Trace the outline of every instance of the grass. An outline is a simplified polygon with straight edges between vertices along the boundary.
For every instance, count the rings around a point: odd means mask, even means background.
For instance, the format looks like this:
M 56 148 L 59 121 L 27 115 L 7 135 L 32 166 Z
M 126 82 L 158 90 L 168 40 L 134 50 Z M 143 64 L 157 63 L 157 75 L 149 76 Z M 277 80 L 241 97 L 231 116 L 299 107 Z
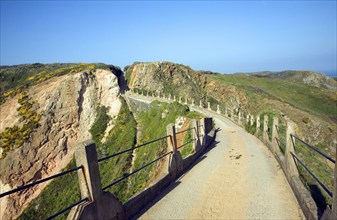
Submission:
M 295 146 L 295 150 L 296 154 L 299 158 L 313 173 L 332 193 L 333 191 L 333 184 L 334 184 L 333 180 L 334 176 L 333 168 L 334 164 L 323 157 L 299 141 L 294 141 L 296 142 Z M 323 190 L 312 176 L 299 164 L 298 168 L 301 179 L 304 184 L 311 193 L 313 198 L 318 206 L 322 211 L 325 210 L 327 204 L 331 204 L 332 200 L 330 196 Z
M 47 186 L 37 198 L 32 201 L 19 218 L 20 219 L 45 219 L 55 213 L 80 200 L 80 194 L 78 182 L 77 172 L 73 172 L 71 173 L 55 179 Z M 90 130 L 97 147 L 99 158 L 108 155 L 130 148 L 135 145 L 136 128 L 136 124 L 131 113 L 123 99 L 121 99 L 122 103 L 122 106 L 119 114 L 115 120 L 115 126 L 110 132 L 105 143 L 101 143 L 103 128 L 105 128 L 110 119 L 107 114 L 107 108 L 102 106 L 97 108 L 97 116 L 93 125 Z M 117 157 L 103 161 L 99 166 L 101 177 L 101 182 L 103 187 L 113 182 L 114 180 L 119 178 L 129 171 L 131 164 L 131 153 L 126 153 Z M 112 193 L 123 202 L 127 201 L 130 197 L 125 182 L 120 183 L 108 189 Z M 75 167 L 75 160 L 72 160 L 65 170 L 67 170 Z M 59 219 L 65 219 L 69 211 L 56 218 Z
M 19 217 L 18 219 L 45 219 L 54 214 L 78 201 L 81 199 L 78 181 L 78 176 L 77 172 L 73 172 L 60 177 L 54 179 L 42 192 L 37 198 L 32 201 L 29 205 Z M 74 158 L 64 170 L 66 170 L 76 167 Z M 69 211 L 60 215 L 55 219 L 64 219 L 68 216 Z
M 250 98 L 250 103 L 253 104 L 253 100 L 259 100 L 268 97 L 285 102 L 297 108 L 308 112 L 317 115 L 337 116 L 336 108 L 337 106 L 337 94 L 334 92 L 317 88 L 283 79 L 269 78 L 265 78 L 241 75 L 222 75 L 209 75 L 214 79 L 224 84 L 237 86 L 245 91 Z M 262 110 L 265 108 L 261 107 L 257 110 Z M 261 102 L 255 102 L 256 105 Z M 258 106 L 254 107 L 258 109 Z
M 171 104 L 155 101 L 151 103 L 151 108 L 147 111 L 137 113 L 139 120 L 141 135 L 140 141 L 139 139 L 137 144 L 142 144 L 155 139 L 166 136 L 166 129 L 167 125 L 171 123 L 175 123 L 176 118 L 180 116 L 187 117 L 203 117 L 199 114 L 194 112 L 190 112 L 188 107 L 177 102 Z M 164 139 L 137 149 L 136 152 L 137 157 L 136 157 L 133 169 L 139 168 L 150 162 L 167 152 L 167 139 Z M 160 161 L 144 169 L 131 177 L 129 189 L 131 194 L 134 194 L 141 191 L 145 187 L 146 187 L 150 180 L 154 178 L 158 173 L 158 169 L 160 169 Z
M 8 97 L 12 97 L 24 91 L 33 85 L 38 84 L 53 77 L 85 71 L 89 72 L 96 69 L 110 69 L 110 66 L 101 63 L 87 64 L 82 63 L 76 64 L 67 63 L 61 64 L 58 63 L 54 64 L 43 64 L 38 63 L 29 65 L 5 66 L 0 66 L 0 76 L 1 80 L 0 85 L 0 103 L 4 102 Z
M 101 138 L 97 143 L 98 148 L 100 153 L 100 157 L 102 157 L 123 151 L 124 150 L 132 148 L 135 144 L 136 132 L 136 123 L 124 99 L 121 98 L 122 106 L 120 111 L 117 117 L 114 122 L 114 128 L 110 131 L 105 143 L 101 143 Z M 99 164 L 101 178 L 102 188 L 110 184 L 117 179 L 118 179 L 130 172 L 132 156 L 132 152 L 128 152 L 107 160 Z M 107 189 L 114 195 L 123 203 L 127 201 L 131 196 L 128 192 L 128 186 L 126 181 L 123 181 Z M 102 114 L 102 117 L 98 117 L 97 121 L 102 121 L 102 127 L 106 127 L 107 121 L 99 120 L 103 118 L 108 118 Z M 92 133 L 92 137 L 93 136 L 103 137 L 100 129 L 96 129 L 97 133 Z
M 193 142 L 191 142 L 180 149 L 180 152 L 183 159 L 194 153 L 193 144 Z M 184 142 L 184 144 L 191 141 L 192 139 L 192 130 L 188 130 L 185 135 L 184 138 L 183 144 Z

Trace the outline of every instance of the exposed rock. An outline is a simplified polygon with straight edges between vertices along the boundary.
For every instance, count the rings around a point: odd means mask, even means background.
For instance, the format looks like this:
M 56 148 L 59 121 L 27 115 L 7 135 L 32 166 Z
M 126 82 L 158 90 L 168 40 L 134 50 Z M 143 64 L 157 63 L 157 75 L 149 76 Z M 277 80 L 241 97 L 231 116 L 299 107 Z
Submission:
M 90 74 L 83 72 L 53 78 L 37 85 L 28 90 L 28 94 L 33 100 L 37 100 L 39 108 L 36 110 L 43 115 L 39 122 L 40 126 L 31 135 L 29 142 L 22 147 L 9 152 L 7 156 L 0 161 L 1 170 L 0 177 L 1 192 L 8 191 L 8 189 L 17 187 L 57 173 L 68 164 L 72 157 L 75 144 L 91 138 L 90 129 L 96 117 L 96 109 L 100 104 L 109 108 L 108 115 L 112 117 L 116 116 L 119 112 L 121 105 L 119 98 L 118 78 L 110 71 L 106 70 L 98 70 Z M 36 187 L 20 192 L 19 195 L 15 194 L 1 199 L 0 210 L 0 219 L 10 219 L 15 218 L 19 215 L 32 199 L 38 195 L 46 184 L 41 184 Z M 16 123 L 16 115 L 12 110 L 17 108 L 17 96 L 15 98 L 8 100 L 1 106 L 1 130 Z M 13 109 L 9 112 L 5 109 Z

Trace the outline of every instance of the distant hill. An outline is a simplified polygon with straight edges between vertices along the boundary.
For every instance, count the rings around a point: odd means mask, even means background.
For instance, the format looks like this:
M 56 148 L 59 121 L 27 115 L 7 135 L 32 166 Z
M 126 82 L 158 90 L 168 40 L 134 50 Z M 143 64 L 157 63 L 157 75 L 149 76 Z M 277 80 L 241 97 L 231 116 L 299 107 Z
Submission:
M 327 89 L 335 91 L 337 91 L 337 84 L 336 80 L 325 75 L 320 73 L 309 71 L 299 71 L 290 70 L 286 71 L 277 72 L 265 71 L 260 72 L 244 73 L 236 73 L 238 74 L 249 75 L 257 77 L 275 78 L 286 79 L 295 82 L 303 83 L 312 86 L 319 88 Z

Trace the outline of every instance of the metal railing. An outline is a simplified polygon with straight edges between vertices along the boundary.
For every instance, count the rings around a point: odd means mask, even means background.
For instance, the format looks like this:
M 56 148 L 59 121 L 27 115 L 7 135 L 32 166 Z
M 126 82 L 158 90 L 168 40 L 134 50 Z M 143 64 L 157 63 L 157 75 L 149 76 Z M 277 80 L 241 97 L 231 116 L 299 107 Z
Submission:
M 299 162 L 305 169 L 318 183 L 328 194 L 331 198 L 333 194 L 332 193 L 322 182 L 318 179 L 306 165 L 292 152 L 290 152 L 294 159 L 295 160 Z
M 296 139 L 310 148 L 319 154 L 327 159 L 333 163 L 335 163 L 335 160 L 325 154 L 315 147 L 306 142 L 302 140 L 298 137 L 292 134 L 290 134 L 291 137 Z M 293 142 L 294 148 L 295 147 L 295 143 Z M 293 140 L 292 138 L 292 142 Z
M 84 167 L 80 166 L 65 171 L 51 176 L 34 182 L 29 184 L 28 184 L 18 187 L 15 189 L 0 194 L 0 198 L 7 196 L 32 187 L 50 180 L 60 177 L 72 172 L 82 169 L 83 172 L 83 168 Z M 88 201 L 88 198 L 84 198 L 86 199 L 81 199 L 80 201 L 76 202 L 56 213 L 47 218 L 48 219 L 52 219 L 58 216 L 76 206 L 86 201 Z
M 98 159 L 98 162 L 101 162 L 116 156 L 132 151 L 138 148 L 140 148 L 147 145 L 158 141 L 164 139 L 168 137 L 170 137 L 170 135 L 166 135 L 166 136 L 150 141 L 139 145 L 137 145 L 133 147 L 123 151 L 113 154 L 110 155 L 102 158 Z
M 114 181 L 101 189 L 103 189 L 103 191 L 115 185 L 131 176 L 147 167 L 163 158 L 168 155 L 174 153 L 171 151 L 164 154 L 148 163 L 130 173 L 125 175 L 125 176 L 119 178 Z M 117 156 L 134 150 L 142 147 L 156 142 L 167 138 L 171 136 L 172 135 L 168 135 L 161 137 L 151 141 L 135 146 L 132 148 L 116 153 L 110 155 L 102 158 L 97 160 L 99 161 L 97 162 L 102 162 L 109 159 Z
M 333 194 L 324 184 L 307 166 L 304 162 L 300 159 L 292 152 L 290 152 L 296 164 L 297 164 L 296 161 L 300 163 L 302 166 L 315 180 L 324 190 L 331 198 Z M 295 135 L 291 134 L 290 133 L 291 140 L 294 147 L 295 148 L 296 146 L 294 140 L 295 139 L 299 141 L 303 144 L 330 161 L 330 162 L 335 163 L 335 160 L 325 154 L 315 147 L 304 141 Z
M 118 179 L 104 187 L 101 189 L 105 190 L 122 181 L 126 179 L 136 173 L 147 167 L 152 164 L 163 158 L 168 155 L 174 153 L 171 151 L 169 152 L 168 152 L 152 161 L 143 166 L 128 174 Z
M 286 144 L 283 142 L 277 137 L 275 137 L 276 142 L 279 148 L 284 155 L 285 152 Z M 285 129 L 283 128 L 282 128 L 276 124 L 275 126 L 277 134 L 280 135 L 282 130 L 283 133 L 284 131 L 285 133 Z

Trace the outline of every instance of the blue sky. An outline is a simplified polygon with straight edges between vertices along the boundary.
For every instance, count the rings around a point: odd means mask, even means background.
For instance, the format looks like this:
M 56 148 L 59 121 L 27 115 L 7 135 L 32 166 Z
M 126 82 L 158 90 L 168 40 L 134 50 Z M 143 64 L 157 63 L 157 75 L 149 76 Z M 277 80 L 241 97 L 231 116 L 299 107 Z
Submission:
M 8 65 L 25 63 L 84 62 L 102 62 L 123 67 L 137 61 L 170 61 L 187 65 L 197 70 L 210 70 L 225 73 L 269 70 L 273 71 L 294 69 L 295 70 L 336 71 L 336 1 L 192 1 L 143 1 L 48 1 L 1 1 L 1 65 Z

